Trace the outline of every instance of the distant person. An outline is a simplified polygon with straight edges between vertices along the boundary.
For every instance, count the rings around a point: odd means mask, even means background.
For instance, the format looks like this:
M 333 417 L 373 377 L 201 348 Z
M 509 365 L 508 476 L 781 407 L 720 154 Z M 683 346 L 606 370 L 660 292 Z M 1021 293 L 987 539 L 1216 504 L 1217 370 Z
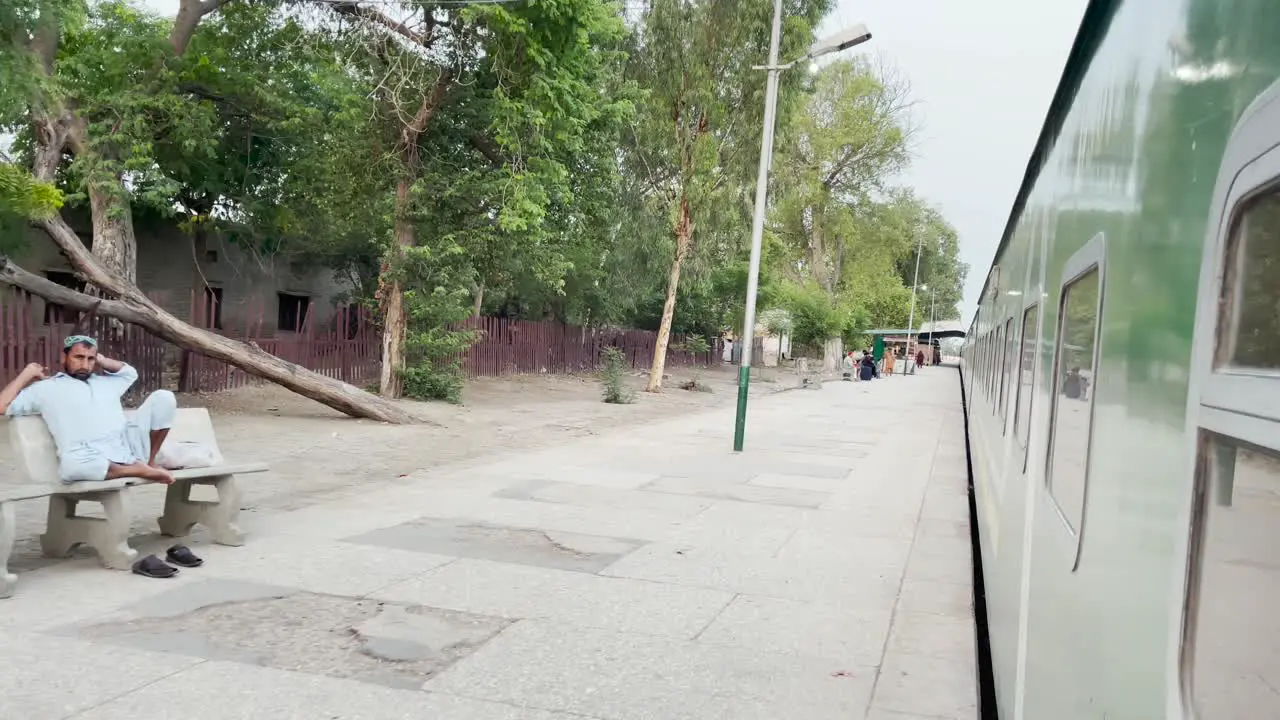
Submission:
M 1080 367 L 1073 367 L 1067 375 L 1064 381 L 1063 390 L 1064 394 L 1071 399 L 1083 399 L 1085 380 L 1080 373 Z
M 917 354 L 916 363 L 917 367 L 921 367 L 925 365 L 925 355 L 922 349 Z
M 864 352 L 860 362 L 859 378 L 863 381 L 869 381 L 874 378 L 876 371 L 874 358 L 870 352 Z

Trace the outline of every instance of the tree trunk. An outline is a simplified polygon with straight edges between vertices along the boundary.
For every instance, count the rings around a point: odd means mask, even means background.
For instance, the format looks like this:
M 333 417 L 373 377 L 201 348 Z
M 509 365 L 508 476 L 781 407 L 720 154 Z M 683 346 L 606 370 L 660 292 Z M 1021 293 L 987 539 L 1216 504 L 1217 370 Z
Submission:
M 412 179 L 403 176 L 397 184 L 394 227 L 395 244 L 391 251 L 390 267 L 392 279 L 384 288 L 382 299 L 384 310 L 384 323 L 382 347 L 382 364 L 380 392 L 385 398 L 397 398 L 403 395 L 403 374 L 405 366 L 405 343 L 407 336 L 407 315 L 404 305 L 404 291 L 400 276 L 402 270 L 399 266 L 403 260 L 407 248 L 413 247 L 415 240 L 415 230 L 409 215 L 409 208 Z
M 690 246 L 693 230 L 687 198 L 681 198 L 680 217 L 675 231 L 677 247 L 670 271 L 666 298 L 655 345 L 654 354 L 649 380 L 646 388 L 646 392 L 660 392 L 661 390 L 667 352 L 673 320 L 682 265 Z
M 120 296 L 119 300 L 97 298 L 68 289 L 19 268 L 0 255 L 0 281 L 29 291 L 51 302 L 82 312 L 94 312 L 142 327 L 154 334 L 181 347 L 198 351 L 207 356 L 233 365 L 255 376 L 263 378 L 349 415 L 393 423 L 411 423 L 416 419 L 396 406 L 346 383 L 315 373 L 271 355 L 254 344 L 247 344 L 214 334 L 181 321 L 154 304 L 137 289 L 120 283 L 116 278 L 105 276 L 99 262 L 81 246 L 79 252 L 67 252 L 74 266 L 96 284 Z M 73 231 L 59 217 L 41 224 L 64 246 L 68 240 L 80 245 Z
M 118 178 L 114 183 L 106 182 L 91 185 L 89 189 L 93 239 L 92 252 L 107 271 L 133 285 L 137 285 L 137 245 L 131 215 L 131 205 Z
M 478 319 L 481 315 L 483 304 L 485 289 L 485 284 L 482 282 L 477 285 L 474 295 L 472 317 Z
M 403 288 L 399 280 L 394 280 L 385 287 L 384 304 L 384 327 L 382 341 L 382 364 L 380 380 L 380 394 L 386 398 L 400 398 L 403 394 L 403 373 L 405 366 L 405 342 L 407 335 L 407 318 L 404 311 Z
M 808 260 L 815 280 L 823 290 L 832 296 L 832 285 L 828 268 L 825 244 L 825 200 L 820 200 L 810 207 L 811 219 Z
M 395 243 L 383 268 L 382 277 L 391 269 L 391 282 L 380 276 L 380 297 L 383 307 L 382 366 L 380 380 L 380 394 L 386 398 L 398 398 L 402 396 L 408 316 L 404 306 L 404 293 L 401 262 L 407 249 L 415 245 L 415 230 L 411 213 L 411 190 L 420 165 L 420 157 L 417 143 L 443 99 L 451 83 L 452 74 L 447 70 L 440 73 L 429 93 L 422 98 L 419 109 L 409 123 L 401 128 L 397 149 L 401 164 L 400 177 L 397 183 L 394 211 L 394 229 Z

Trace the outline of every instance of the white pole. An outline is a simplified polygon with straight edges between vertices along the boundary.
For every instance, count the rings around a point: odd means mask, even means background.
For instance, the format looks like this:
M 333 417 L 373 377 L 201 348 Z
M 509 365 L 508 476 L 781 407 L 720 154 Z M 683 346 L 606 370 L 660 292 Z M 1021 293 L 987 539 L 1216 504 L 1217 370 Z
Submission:
M 909 344 L 914 321 L 914 313 L 916 302 L 916 293 L 920 262 L 922 251 L 923 234 L 918 241 L 917 254 L 917 258 L 913 278 L 911 302 L 908 327 L 907 342 Z M 903 373 L 905 374 L 906 370 L 906 366 L 909 360 L 903 362 Z
M 930 338 L 930 360 L 934 359 L 935 348 L 936 324 L 936 287 L 931 288 L 931 301 L 930 324 L 931 329 Z M 940 346 L 938 352 L 940 356 Z
M 779 77 L 779 51 L 781 28 L 782 0 L 775 0 L 767 74 L 761 150 L 756 189 L 743 329 L 743 345 L 739 370 L 737 408 L 735 422 L 734 451 L 742 451 L 745 429 L 745 420 L 756 317 L 756 307 L 763 229 L 767 204 L 767 185 L 772 152 Z

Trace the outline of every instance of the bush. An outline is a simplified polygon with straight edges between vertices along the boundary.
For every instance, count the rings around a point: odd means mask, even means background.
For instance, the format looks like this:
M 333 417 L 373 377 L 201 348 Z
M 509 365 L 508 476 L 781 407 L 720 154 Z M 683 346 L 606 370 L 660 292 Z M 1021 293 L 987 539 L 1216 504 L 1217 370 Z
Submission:
M 604 402 L 614 404 L 628 404 L 634 402 L 634 393 L 626 384 L 626 360 L 622 351 L 615 347 L 608 347 L 603 350 L 603 366 L 601 372 L 601 382 Z
M 833 306 L 824 291 L 814 283 L 789 286 L 786 299 L 786 309 L 790 315 L 792 328 L 792 346 L 819 352 L 829 338 L 840 335 L 846 320 L 846 316 Z
M 475 330 L 455 330 L 452 325 L 464 319 L 470 314 L 465 291 L 450 293 L 438 289 L 430 293 L 411 291 L 405 293 L 406 309 L 409 315 L 409 325 L 406 340 L 406 367 L 402 376 L 405 396 L 421 400 L 440 400 L 456 404 L 460 403 L 464 380 L 458 355 L 472 345 L 479 337 Z

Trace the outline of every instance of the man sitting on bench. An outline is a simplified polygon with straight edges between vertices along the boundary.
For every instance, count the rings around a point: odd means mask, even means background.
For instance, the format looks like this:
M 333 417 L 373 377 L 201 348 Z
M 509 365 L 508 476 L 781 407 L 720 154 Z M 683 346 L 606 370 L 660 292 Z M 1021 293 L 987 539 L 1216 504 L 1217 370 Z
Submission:
M 175 396 L 168 390 L 156 390 L 146 399 L 131 418 L 126 418 L 120 399 L 138 379 L 137 370 L 125 363 L 98 355 L 96 339 L 76 334 L 64 340 L 62 371 L 50 378 L 42 365 L 32 363 L 0 392 L 0 411 L 8 416 L 41 415 L 57 447 L 60 479 L 65 483 L 132 478 L 167 484 L 174 483 L 173 475 L 156 464 L 156 456 L 172 425 L 177 409 Z

